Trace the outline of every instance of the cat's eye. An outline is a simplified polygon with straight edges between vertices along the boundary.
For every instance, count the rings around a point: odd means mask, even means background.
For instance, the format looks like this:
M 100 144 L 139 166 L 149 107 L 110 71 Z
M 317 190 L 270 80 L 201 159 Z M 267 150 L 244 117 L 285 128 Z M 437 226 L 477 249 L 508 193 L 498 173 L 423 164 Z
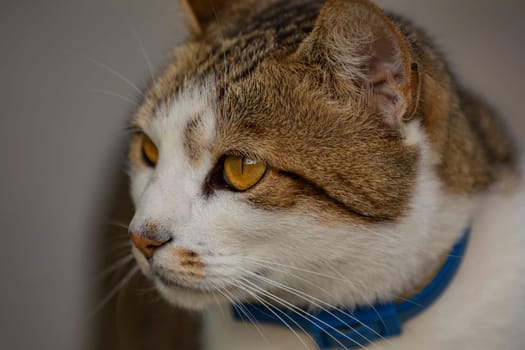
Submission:
M 150 166 L 154 167 L 157 163 L 159 155 L 158 149 L 157 148 L 153 142 L 147 135 L 143 134 L 141 134 L 142 142 L 142 152 L 144 159 Z
M 265 174 L 267 166 L 264 162 L 252 160 L 247 158 L 236 156 L 225 156 L 223 168 L 223 175 L 225 180 L 229 186 L 238 191 L 244 191 L 249 189 L 257 184 Z

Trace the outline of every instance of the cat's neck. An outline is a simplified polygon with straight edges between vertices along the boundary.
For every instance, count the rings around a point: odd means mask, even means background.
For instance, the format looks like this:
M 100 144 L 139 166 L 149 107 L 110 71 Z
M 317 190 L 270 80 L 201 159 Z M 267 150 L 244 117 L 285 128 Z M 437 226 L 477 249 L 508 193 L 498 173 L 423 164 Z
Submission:
M 503 302 L 506 294 L 518 293 L 525 298 L 524 292 L 515 290 L 513 279 L 504 276 L 513 276 L 519 273 L 520 264 L 516 262 L 523 258 L 522 251 L 525 247 L 522 238 L 521 216 L 525 209 L 525 192 L 523 184 L 513 176 L 496 185 L 489 194 L 485 195 L 473 218 L 471 240 L 457 275 L 445 292 L 434 304 L 420 315 L 404 324 L 402 336 L 374 343 L 366 348 L 373 349 L 410 348 L 443 349 L 456 337 L 461 340 L 469 331 L 466 323 L 480 321 L 496 305 L 513 319 L 520 316 L 512 311 L 515 306 Z M 229 304 L 209 307 L 204 314 L 204 331 L 203 341 L 204 349 L 211 350 L 227 349 L 232 350 L 273 350 L 318 349 L 310 336 L 298 330 L 292 331 L 283 326 L 259 324 L 256 326 L 248 322 L 238 322 L 232 316 Z M 493 290 L 497 290 L 470 307 L 468 299 L 473 290 Z M 476 338 L 469 338 L 474 348 L 478 345 L 482 348 L 485 341 L 492 336 L 481 337 L 478 344 Z M 496 277 L 499 282 L 495 285 L 492 278 L 485 278 L 490 271 L 499 271 Z M 442 329 L 449 332 L 443 339 L 438 336 L 442 333 L 428 332 L 433 329 Z M 436 230 L 445 229 L 446 225 L 435 225 Z M 429 267 L 442 261 L 428 261 Z M 459 306 L 463 309 L 461 313 L 455 312 Z M 450 198 L 449 205 L 454 205 L 454 199 Z M 459 203 L 459 207 L 465 207 L 465 203 Z M 504 253 L 507 259 L 499 258 Z M 499 333 L 493 332 L 495 338 Z
M 244 349 L 257 350 L 290 350 L 299 349 L 314 350 L 318 348 L 311 336 L 297 329 L 292 331 L 284 325 L 253 324 L 249 322 L 242 322 L 234 319 L 230 304 L 210 306 L 204 313 L 204 324 L 205 330 L 203 340 L 205 350 L 217 350 L 221 349 L 238 350 Z M 422 260 L 420 272 L 417 277 L 413 279 L 393 301 L 405 300 L 420 290 L 434 277 L 442 265 L 445 258 L 464 231 L 465 227 L 470 224 L 471 214 L 474 207 L 475 199 L 471 197 L 448 196 L 441 204 L 454 209 L 456 214 L 453 219 L 438 216 L 440 221 L 434 224 L 430 235 L 439 235 L 444 238 L 433 247 L 428 247 L 429 251 L 433 249 L 444 250 L 442 254 L 429 254 L 427 258 Z M 448 248 L 442 248 L 447 244 Z

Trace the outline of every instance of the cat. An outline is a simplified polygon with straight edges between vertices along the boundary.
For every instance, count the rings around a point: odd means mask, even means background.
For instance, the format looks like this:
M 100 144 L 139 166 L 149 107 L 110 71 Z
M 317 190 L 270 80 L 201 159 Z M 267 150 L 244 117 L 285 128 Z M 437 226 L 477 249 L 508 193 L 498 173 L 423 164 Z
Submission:
M 451 263 L 460 269 L 434 303 L 402 324 L 402 334 L 357 345 L 372 349 L 523 349 L 525 345 L 525 250 L 523 164 L 516 146 L 493 112 L 483 102 L 457 82 L 425 33 L 403 18 L 382 11 L 368 0 L 181 1 L 192 37 L 176 50 L 173 58 L 148 91 L 131 124 L 137 132 L 130 143 L 130 180 L 135 213 L 129 227 L 135 257 L 143 273 L 151 279 L 165 300 L 185 308 L 204 311 L 204 330 L 200 345 L 205 349 L 314 349 L 319 346 L 311 332 L 284 318 L 282 325 L 252 324 L 232 319 L 227 306 L 243 302 L 238 312 L 249 318 L 248 303 L 272 310 L 290 309 L 313 315 L 411 300 Z M 459 241 L 466 252 L 454 257 Z

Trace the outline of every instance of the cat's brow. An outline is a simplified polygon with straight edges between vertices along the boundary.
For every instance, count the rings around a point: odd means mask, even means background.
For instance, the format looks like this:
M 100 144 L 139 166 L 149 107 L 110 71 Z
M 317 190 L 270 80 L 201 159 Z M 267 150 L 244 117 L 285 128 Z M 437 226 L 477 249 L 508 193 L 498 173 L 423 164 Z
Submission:
M 151 118 L 146 117 L 142 115 L 136 115 L 135 117 L 130 120 L 127 124 L 126 129 L 131 131 L 142 132 L 148 129 L 148 126 L 151 120 Z
M 189 121 L 186 125 L 184 132 L 184 139 L 183 143 L 185 151 L 190 161 L 195 162 L 199 159 L 205 146 L 206 139 L 203 135 L 204 131 L 203 129 L 204 127 L 201 115 L 196 115 L 189 118 Z
M 137 132 L 137 131 L 141 131 L 142 129 L 141 125 L 135 120 L 132 120 L 127 123 L 126 128 L 127 130 Z

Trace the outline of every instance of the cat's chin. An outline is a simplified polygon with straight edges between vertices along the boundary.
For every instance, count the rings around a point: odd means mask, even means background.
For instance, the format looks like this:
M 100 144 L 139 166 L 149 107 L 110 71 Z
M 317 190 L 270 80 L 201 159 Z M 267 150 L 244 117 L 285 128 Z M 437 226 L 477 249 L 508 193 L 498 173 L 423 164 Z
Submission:
M 206 291 L 189 287 L 182 286 L 172 283 L 168 283 L 159 279 L 155 279 L 155 285 L 161 296 L 173 305 L 193 310 L 200 311 L 206 308 L 210 305 L 218 302 L 222 302 L 225 298 L 221 293 L 213 291 Z

